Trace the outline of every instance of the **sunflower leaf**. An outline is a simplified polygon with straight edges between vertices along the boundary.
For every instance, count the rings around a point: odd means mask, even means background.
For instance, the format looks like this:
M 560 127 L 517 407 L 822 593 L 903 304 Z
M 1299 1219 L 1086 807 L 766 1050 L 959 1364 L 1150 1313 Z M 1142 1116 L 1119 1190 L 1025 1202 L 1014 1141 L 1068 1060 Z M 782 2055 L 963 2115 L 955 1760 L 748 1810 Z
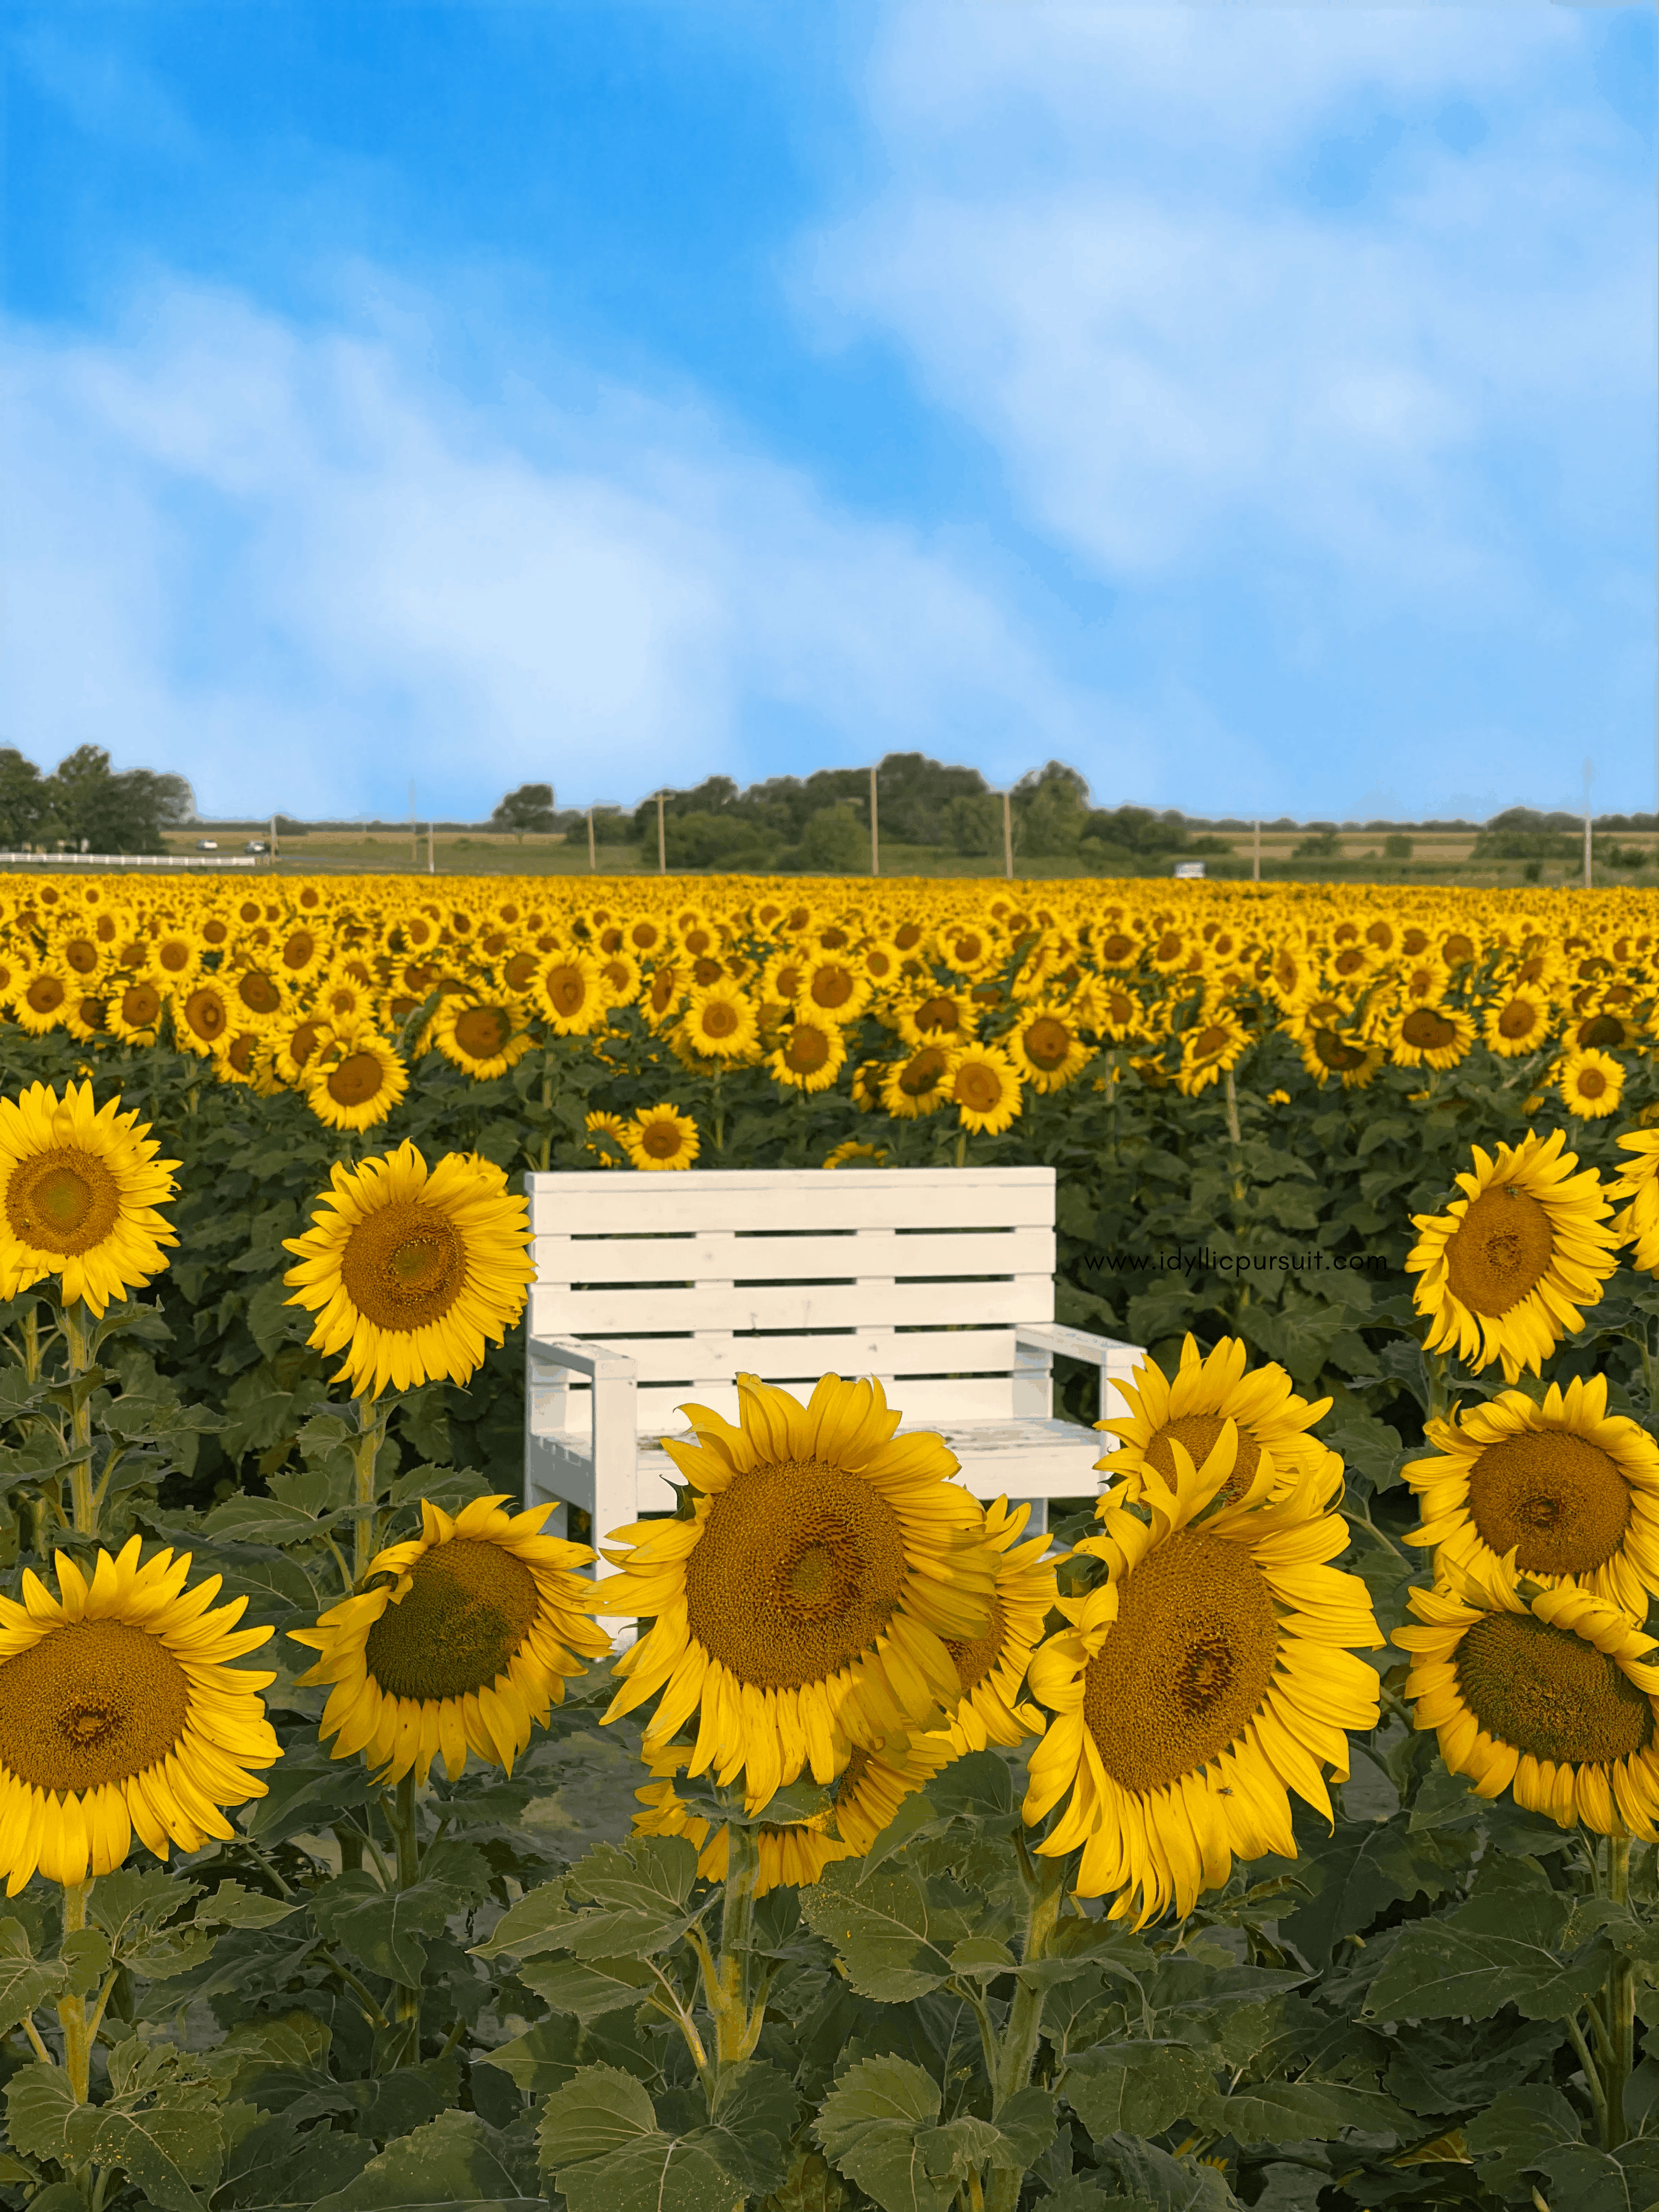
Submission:
M 36 2064 L 20 2069 L 6 2084 L 8 2140 L 13 2150 L 33 2158 L 68 2160 L 67 2126 L 78 2107 L 67 2079 L 60 2069 Z
M 62 1960 L 38 1960 L 33 1956 L 27 1930 L 20 1921 L 10 1916 L 0 1921 L 0 2033 L 11 2028 L 29 2016 L 39 2005 L 64 1989 L 67 1970 Z
M 489 1960 L 502 1955 L 522 1957 L 568 1948 L 568 1936 L 576 1919 L 567 1900 L 568 1878 L 560 1876 L 537 1887 L 512 1905 L 497 1923 L 487 1941 L 473 1948 L 472 1955 Z
M 812 1931 L 833 1944 L 857 1993 L 887 2002 L 901 2002 L 939 1987 L 951 1977 L 949 1948 L 974 1932 L 964 1911 L 933 1902 L 920 1883 L 902 1867 L 881 1868 L 862 1881 L 858 1862 L 843 1862 L 829 1867 L 819 1884 L 801 1892 L 801 1911 Z
M 449 2110 L 428 2124 L 392 2142 L 340 2189 L 314 2203 L 311 2212 L 545 2212 L 545 2199 L 536 2192 L 528 2160 L 518 2143 L 474 2113 Z
M 928 2172 L 920 2138 L 937 2130 L 940 2109 L 939 2084 L 921 2066 L 898 2057 L 862 2059 L 848 2069 L 823 2100 L 812 2130 L 827 2158 L 885 2212 L 945 2212 L 956 2193 L 957 2183 L 948 2173 L 937 2179 Z
M 1566 2018 L 1577 2011 L 1604 1979 L 1613 1947 L 1600 1934 L 1566 1959 L 1557 1953 L 1572 1911 L 1571 1898 L 1547 1887 L 1511 1889 L 1478 1898 L 1455 1915 L 1411 1923 L 1402 1930 L 1370 1991 L 1365 2014 L 1378 2019 L 1489 2018 L 1507 2002 L 1528 2019 Z
M 1180 2042 L 1133 2039 L 1069 2055 L 1058 2088 L 1097 2142 L 1120 2132 L 1143 2137 L 1155 2137 L 1179 2120 L 1192 2118 L 1214 2099 L 1216 2070 L 1213 2057 Z
M 653 1978 L 647 1966 L 641 1960 L 627 1958 L 579 1960 L 567 1955 L 535 1959 L 519 1966 L 519 1978 L 554 2011 L 568 2014 L 584 2023 L 639 2004 L 642 1992 L 652 1986 Z

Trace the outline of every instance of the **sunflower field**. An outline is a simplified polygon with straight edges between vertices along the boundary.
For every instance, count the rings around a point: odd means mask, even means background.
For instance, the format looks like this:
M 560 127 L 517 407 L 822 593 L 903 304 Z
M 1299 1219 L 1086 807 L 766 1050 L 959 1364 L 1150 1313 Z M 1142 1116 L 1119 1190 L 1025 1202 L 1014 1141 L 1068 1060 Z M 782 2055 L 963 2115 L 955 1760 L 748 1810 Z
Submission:
M 541 2208 L 581 2212 L 1341 2212 L 1455 2205 L 1627 2212 L 1659 2206 L 1659 954 L 1650 895 L 741 879 L 29 878 L 0 879 L 0 2203 L 46 2212 Z M 526 1171 L 995 1163 L 1053 1164 L 1059 1185 L 1058 1316 L 1147 1346 L 1101 1473 L 1053 1544 L 1005 1500 L 981 1509 L 875 1382 L 829 1372 L 807 1400 L 744 1377 L 737 1422 L 690 1407 L 676 1514 L 555 1538 L 521 1499 Z M 1086 1424 L 1093 1374 L 1060 1365 L 1065 1406 Z

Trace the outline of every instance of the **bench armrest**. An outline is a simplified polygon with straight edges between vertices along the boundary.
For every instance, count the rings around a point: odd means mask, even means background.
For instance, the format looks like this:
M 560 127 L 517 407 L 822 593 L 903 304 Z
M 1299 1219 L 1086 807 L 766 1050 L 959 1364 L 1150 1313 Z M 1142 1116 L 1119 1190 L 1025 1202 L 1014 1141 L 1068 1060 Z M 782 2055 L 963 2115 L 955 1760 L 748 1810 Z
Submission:
M 1128 1354 L 1135 1362 L 1146 1357 L 1144 1348 L 1087 1331 L 1054 1323 L 1020 1323 L 1015 1325 L 1016 1340 L 1055 1354 L 1078 1359 L 1103 1368 L 1121 1363 L 1115 1355 Z
M 638 1363 L 629 1356 L 602 1345 L 561 1336 L 530 1335 L 526 1341 L 530 1359 L 571 1370 L 594 1381 L 636 1381 Z

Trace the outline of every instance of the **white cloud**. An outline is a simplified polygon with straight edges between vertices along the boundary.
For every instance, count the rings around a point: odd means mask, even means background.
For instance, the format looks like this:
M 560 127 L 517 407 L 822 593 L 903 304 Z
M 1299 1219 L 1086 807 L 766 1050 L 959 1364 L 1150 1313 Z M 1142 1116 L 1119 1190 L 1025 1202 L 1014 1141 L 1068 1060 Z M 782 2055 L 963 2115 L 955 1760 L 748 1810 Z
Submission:
M 803 319 L 823 346 L 896 345 L 923 394 L 983 439 L 1024 522 L 1120 591 L 1110 684 L 1168 730 L 1158 698 L 1176 670 L 1220 730 L 1305 729 L 1320 708 L 1340 726 L 1345 667 L 1359 707 L 1413 668 L 1441 665 L 1470 704 L 1414 716 L 1402 690 L 1393 775 L 1426 796 L 1460 747 L 1509 744 L 1523 775 L 1547 771 L 1547 706 L 1574 701 L 1600 746 L 1638 740 L 1650 721 L 1654 252 L 1650 163 L 1595 88 L 1583 22 L 1563 10 L 966 7 L 926 0 L 889 18 L 867 69 L 872 185 L 802 246 L 795 285 Z M 1309 777 L 1282 804 L 1338 805 L 1349 775 L 1308 732 Z
M 775 770 L 780 732 L 797 732 L 800 769 L 914 744 L 1021 766 L 1042 752 L 1076 750 L 1080 708 L 988 592 L 912 532 L 836 511 L 807 480 L 747 453 L 690 401 L 668 403 L 562 372 L 554 391 L 467 404 L 422 371 L 418 307 L 405 297 L 375 331 L 305 330 L 227 294 L 155 279 L 112 334 L 95 341 L 14 329 L 7 347 L 9 516 L 5 647 L 10 741 L 48 762 L 82 741 L 191 775 L 204 810 L 400 811 L 412 775 L 425 807 L 475 811 L 517 781 L 551 774 L 565 802 L 619 799 L 723 769 Z

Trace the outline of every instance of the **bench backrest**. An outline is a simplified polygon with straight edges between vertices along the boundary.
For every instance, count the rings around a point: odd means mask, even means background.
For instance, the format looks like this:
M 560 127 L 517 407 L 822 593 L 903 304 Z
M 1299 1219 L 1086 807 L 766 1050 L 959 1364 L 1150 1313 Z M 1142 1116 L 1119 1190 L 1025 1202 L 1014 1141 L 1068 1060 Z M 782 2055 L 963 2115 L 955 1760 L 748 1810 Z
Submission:
M 536 1276 L 529 1310 L 532 1333 L 599 1340 L 639 1361 L 638 1420 L 642 1434 L 680 1429 L 679 1405 L 690 1398 L 736 1418 L 735 1373 L 744 1370 L 799 1391 L 826 1371 L 880 1376 L 908 1423 L 1008 1420 L 1014 1411 L 1015 1325 L 1054 1319 L 1055 1174 L 1049 1167 L 556 1173 L 527 1176 Z M 572 1384 L 567 1421 L 573 1429 L 586 1424 L 586 1390 Z

